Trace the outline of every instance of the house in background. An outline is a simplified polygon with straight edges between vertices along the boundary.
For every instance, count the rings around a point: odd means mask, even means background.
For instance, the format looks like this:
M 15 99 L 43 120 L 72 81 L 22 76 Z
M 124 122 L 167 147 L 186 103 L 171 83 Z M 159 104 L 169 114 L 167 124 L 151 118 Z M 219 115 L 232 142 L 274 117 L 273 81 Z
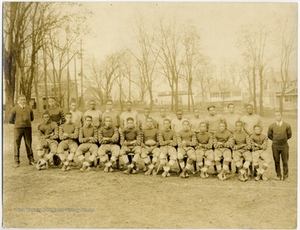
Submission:
M 34 109 L 35 108 L 41 110 L 46 109 L 48 102 L 49 97 L 54 97 L 58 103 L 60 107 L 65 108 L 66 108 L 68 103 L 67 92 L 67 76 L 66 71 L 62 71 L 62 79 L 60 84 L 61 90 L 61 97 L 59 97 L 59 87 L 58 83 L 54 84 L 53 79 L 53 72 L 52 70 L 48 70 L 47 75 L 47 99 L 46 97 L 46 93 L 44 80 L 44 76 L 42 76 L 37 85 L 38 97 L 38 99 L 34 88 L 32 89 L 31 98 L 31 102 L 30 102 Z M 70 80 L 69 85 L 69 101 L 73 100 L 71 99 L 76 99 L 76 90 L 78 93 L 78 84 L 76 84 L 74 80 Z M 37 108 L 37 105 L 39 105 L 39 108 Z
M 172 103 L 172 92 L 170 91 L 164 91 L 162 92 L 158 92 L 158 94 L 156 104 L 161 105 L 171 105 Z M 179 106 L 188 105 L 188 91 L 186 90 L 179 90 L 178 95 L 178 104 Z M 193 92 L 193 99 L 195 94 Z
M 283 83 L 280 74 L 280 72 L 274 72 L 272 69 L 271 71 L 266 73 L 265 76 L 266 81 L 264 89 L 264 96 L 263 98 L 264 102 L 264 106 L 267 107 L 274 109 L 278 109 L 279 107 L 279 103 L 282 91 Z M 293 72 L 289 72 L 290 75 L 289 79 L 291 79 L 287 82 L 287 86 L 286 91 L 283 98 L 284 110 L 297 110 L 298 106 L 298 84 L 297 73 Z
M 199 89 L 196 98 L 196 103 L 199 103 L 201 106 L 214 105 L 218 107 L 226 107 L 229 102 L 232 102 L 236 104 L 236 106 L 242 106 L 243 102 L 242 91 L 240 87 L 231 83 L 227 82 L 220 81 L 214 80 L 214 81 L 210 83 L 208 87 L 206 87 L 205 92 L 201 92 Z

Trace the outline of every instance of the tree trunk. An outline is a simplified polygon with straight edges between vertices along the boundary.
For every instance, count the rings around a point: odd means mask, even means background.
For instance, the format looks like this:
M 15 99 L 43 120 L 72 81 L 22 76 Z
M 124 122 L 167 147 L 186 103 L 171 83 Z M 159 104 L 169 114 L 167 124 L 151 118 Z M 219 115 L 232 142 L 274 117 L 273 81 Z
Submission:
M 15 84 L 16 70 L 16 64 L 14 56 L 11 52 L 9 46 L 9 51 L 4 50 L 4 67 L 5 87 L 5 115 L 4 122 L 8 124 L 10 112 L 14 105 Z
M 38 53 L 36 56 L 37 61 L 36 70 L 36 74 L 34 76 L 34 86 L 36 98 L 36 111 L 39 112 L 40 103 L 39 102 L 40 96 L 39 98 L 38 85 Z
M 45 107 L 46 111 L 48 107 L 47 103 L 48 97 L 47 80 L 47 67 L 46 52 L 45 48 L 44 46 L 43 53 L 44 69 L 44 88 L 45 92 L 46 108 Z M 54 78 L 56 77 L 54 76 L 53 76 Z
M 189 86 L 190 90 L 191 102 L 192 106 L 192 110 L 194 110 L 194 101 L 192 87 L 192 81 L 191 79 Z
M 262 117 L 264 114 L 263 99 L 263 90 L 264 92 L 263 85 L 263 67 L 261 67 L 260 69 L 259 67 L 259 72 L 260 88 L 259 102 L 260 114 Z
M 188 80 L 188 110 L 190 113 L 190 83 Z
M 253 82 L 253 102 L 254 112 L 257 113 L 257 108 L 256 93 L 256 72 L 255 74 L 256 69 L 254 65 L 252 68 Z
M 153 105 L 153 95 L 152 88 L 152 84 L 149 84 L 148 91 L 149 91 L 150 101 L 150 105 L 149 103 L 150 111 L 152 109 Z
M 78 98 L 78 91 L 77 78 L 76 73 L 77 75 L 76 68 L 76 58 L 74 58 L 74 77 L 75 85 L 76 97 L 76 101 L 80 107 L 82 105 L 79 105 Z

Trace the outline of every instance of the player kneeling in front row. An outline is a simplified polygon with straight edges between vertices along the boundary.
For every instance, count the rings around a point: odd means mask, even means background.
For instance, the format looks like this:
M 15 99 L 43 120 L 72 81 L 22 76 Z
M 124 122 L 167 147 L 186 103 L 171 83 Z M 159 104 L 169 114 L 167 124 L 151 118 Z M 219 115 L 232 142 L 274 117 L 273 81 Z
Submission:
M 214 159 L 214 153 L 212 149 L 213 141 L 212 134 L 207 131 L 207 125 L 205 122 L 201 122 L 199 126 L 200 126 L 200 132 L 196 134 L 196 139 L 197 143 L 195 149 L 196 149 L 195 154 L 196 152 L 197 169 L 200 170 L 200 177 L 203 178 L 208 178 L 209 176 L 207 172 L 209 167 L 210 167 L 212 162 Z M 203 163 L 203 159 L 204 161 L 204 166 Z
M 252 143 L 252 155 L 254 171 L 256 174 L 255 180 L 258 181 L 261 179 L 265 181 L 269 180 L 268 179 L 264 174 L 270 163 L 270 157 L 267 151 L 268 141 L 268 140 L 267 136 L 261 133 L 262 129 L 260 125 L 255 125 L 254 128 L 254 133 L 250 136 Z M 263 160 L 263 164 L 261 168 L 259 166 L 259 159 Z
M 226 175 L 229 171 L 229 164 L 231 161 L 231 152 L 230 148 L 232 145 L 232 141 L 231 134 L 226 128 L 226 123 L 222 121 L 219 124 L 219 128 L 215 133 L 213 136 L 214 140 L 213 139 L 214 151 L 214 158 L 218 174 L 218 178 L 223 181 L 223 180 L 227 179 Z M 223 163 L 222 165 L 220 161 L 223 156 Z
M 66 122 L 59 127 L 59 137 L 61 141 L 58 146 L 58 151 L 57 151 L 61 160 L 63 164 L 62 171 L 70 170 L 69 164 L 72 161 L 78 146 L 77 142 L 79 131 L 78 127 L 73 123 L 72 122 L 72 114 L 67 112 L 65 116 Z M 64 151 L 69 150 L 69 153 Z
M 80 128 L 79 133 L 79 142 L 80 144 L 76 151 L 75 157 L 76 156 L 82 162 L 82 166 L 79 170 L 83 172 L 85 171 L 89 171 L 91 163 L 97 158 L 97 154 L 98 148 L 97 144 L 96 144 L 98 140 L 97 132 L 98 132 L 96 127 L 92 126 L 93 118 L 89 115 L 88 114 L 85 118 L 85 122 L 84 126 Z M 88 152 L 90 152 L 90 156 L 87 160 L 84 155 Z
M 194 132 L 190 130 L 190 123 L 188 120 L 184 120 L 182 123 L 183 128 L 177 135 L 178 153 L 177 157 L 179 162 L 180 168 L 181 166 L 182 171 L 180 175 L 181 178 L 185 178 L 190 177 L 188 173 L 191 169 L 193 165 L 193 164 L 196 160 L 195 150 L 194 147 L 196 144 L 196 136 Z M 187 161 L 185 166 L 184 157 L 187 156 Z
M 118 146 L 119 136 L 118 128 L 112 126 L 112 118 L 110 117 L 105 117 L 104 120 L 104 126 L 101 127 L 98 131 L 98 138 L 99 142 L 101 145 L 99 149 L 98 150 L 98 154 L 100 158 L 100 162 L 104 164 L 105 164 L 104 172 L 113 172 L 112 165 L 115 163 L 119 156 L 120 152 L 120 147 Z M 110 160 L 108 154 L 111 153 L 111 155 Z
M 158 158 L 160 154 L 160 149 L 159 151 L 157 139 L 158 131 L 153 125 L 153 119 L 149 116 L 146 120 L 146 128 L 142 130 L 141 143 L 142 148 L 141 153 L 141 157 L 144 161 L 145 165 L 144 171 L 146 171 L 145 174 L 146 175 L 156 174 L 154 170 L 154 167 L 157 162 Z M 152 162 L 149 154 L 153 154 L 152 157 Z
M 133 173 L 136 173 L 137 166 L 136 165 L 137 160 L 138 160 L 141 149 L 141 132 L 136 126 L 135 128 L 134 120 L 132 117 L 128 117 L 126 120 L 127 127 L 123 129 L 121 129 L 120 134 L 120 143 L 121 145 L 120 156 L 125 164 L 127 165 L 127 169 L 123 172 L 127 174 Z M 132 161 L 130 164 L 127 153 L 133 153 L 134 155 L 132 159 Z
M 176 133 L 172 130 L 171 129 L 171 121 L 168 119 L 164 119 L 163 122 L 163 129 L 159 131 L 158 135 L 158 139 L 160 146 L 160 157 L 159 155 L 160 160 L 160 164 L 163 168 L 164 171 L 162 175 L 164 177 L 170 177 L 170 172 L 169 174 L 170 169 L 174 164 L 177 158 L 177 156 L 175 146 L 177 145 L 176 138 Z M 168 156 L 169 158 L 169 163 L 168 160 Z
M 252 161 L 252 156 L 250 151 L 251 147 L 251 140 L 249 136 L 243 129 L 243 124 L 240 120 L 235 123 L 236 130 L 233 135 L 233 159 L 235 163 L 235 164 L 239 171 L 239 175 L 238 179 L 241 181 L 247 181 L 248 179 L 247 175 L 250 164 Z
M 50 119 L 50 115 L 48 112 L 44 112 L 46 113 L 43 113 L 43 118 L 44 122 L 39 125 L 38 128 L 38 138 L 37 151 L 39 158 L 38 163 L 37 161 L 36 168 L 39 170 L 48 168 L 49 164 L 49 160 L 57 153 L 57 149 L 58 143 L 56 140 L 58 137 L 58 126 L 56 122 L 52 122 Z M 45 152 L 49 149 L 50 153 Z

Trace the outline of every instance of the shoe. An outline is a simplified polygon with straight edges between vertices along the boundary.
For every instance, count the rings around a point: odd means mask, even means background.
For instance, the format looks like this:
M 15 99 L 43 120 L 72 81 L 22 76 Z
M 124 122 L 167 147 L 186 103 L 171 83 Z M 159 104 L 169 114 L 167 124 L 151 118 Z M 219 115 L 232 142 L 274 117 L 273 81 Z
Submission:
M 91 167 L 89 165 L 85 171 L 91 171 Z
M 133 169 L 132 169 L 131 173 L 134 174 L 138 173 L 137 172 L 137 170 Z
M 170 177 L 170 173 L 168 172 L 166 176 L 169 177 Z
M 188 178 L 189 176 L 189 175 L 186 171 L 185 173 L 185 178 Z
M 268 177 L 267 177 L 264 175 L 262 175 L 261 178 L 263 181 L 268 181 L 269 180 Z
M 162 177 L 167 177 L 167 173 L 169 172 L 165 171 L 162 173 Z
M 223 172 L 222 175 L 223 180 L 226 180 L 227 178 L 225 172 Z
M 84 164 L 80 169 L 81 173 L 82 172 L 86 171 L 87 168 Z
M 209 174 L 206 172 L 204 172 L 205 178 L 209 178 Z
M 29 165 L 33 165 L 34 167 L 35 163 L 34 165 L 34 160 L 29 160 Z
M 104 172 L 108 173 L 109 171 L 109 167 L 106 166 L 104 169 Z
M 147 175 L 151 175 L 152 174 L 152 170 L 154 169 L 148 169 L 148 171 L 144 174 Z
M 240 174 L 238 177 L 239 180 L 243 182 L 245 181 L 245 179 L 243 175 L 244 174 Z
M 152 175 L 157 175 L 159 173 L 154 169 L 153 168 Z
M 128 167 L 128 169 L 123 171 L 124 174 L 130 174 L 130 169 Z
M 185 178 L 185 173 L 183 172 L 181 172 L 180 175 L 181 178 Z
M 143 169 L 143 172 L 147 172 L 148 168 L 146 165 Z
M 207 178 L 205 176 L 205 174 L 202 170 L 200 173 L 200 177 L 203 179 Z
M 67 166 L 63 165 L 61 170 L 64 171 L 66 171 L 66 167 Z
M 255 178 L 256 181 L 259 181 L 261 178 L 261 174 L 258 173 L 256 177 Z
M 109 172 L 113 172 L 115 170 L 111 167 L 109 167 Z
M 291 180 L 287 177 L 283 177 L 282 180 L 288 182 Z
M 69 171 L 70 170 L 70 166 L 67 166 L 66 169 L 66 171 Z
M 14 168 L 15 167 L 16 168 L 20 166 L 20 163 L 19 162 L 15 162 Z
M 281 180 L 283 178 L 281 176 L 277 176 L 273 179 L 277 180 Z
M 223 181 L 223 178 L 222 173 L 220 173 L 217 175 L 220 180 Z

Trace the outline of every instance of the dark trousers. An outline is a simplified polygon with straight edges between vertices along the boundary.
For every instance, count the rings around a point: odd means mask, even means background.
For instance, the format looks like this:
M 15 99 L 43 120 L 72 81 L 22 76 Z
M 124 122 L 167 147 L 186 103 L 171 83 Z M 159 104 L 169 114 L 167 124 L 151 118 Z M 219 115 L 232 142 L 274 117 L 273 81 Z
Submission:
M 32 143 L 32 129 L 31 127 L 28 127 L 24 128 L 15 128 L 14 131 L 14 158 L 15 162 L 20 162 L 19 158 L 20 156 L 20 149 L 22 137 L 24 137 L 27 155 L 27 156 L 29 160 L 33 160 Z
M 282 146 L 274 145 L 273 143 L 272 147 L 273 157 L 275 164 L 275 170 L 278 177 L 281 177 L 282 173 L 281 175 L 280 160 L 280 156 L 281 156 L 283 167 L 283 177 L 286 178 L 288 177 L 288 166 L 289 152 L 289 148 L 288 144 L 286 144 Z

